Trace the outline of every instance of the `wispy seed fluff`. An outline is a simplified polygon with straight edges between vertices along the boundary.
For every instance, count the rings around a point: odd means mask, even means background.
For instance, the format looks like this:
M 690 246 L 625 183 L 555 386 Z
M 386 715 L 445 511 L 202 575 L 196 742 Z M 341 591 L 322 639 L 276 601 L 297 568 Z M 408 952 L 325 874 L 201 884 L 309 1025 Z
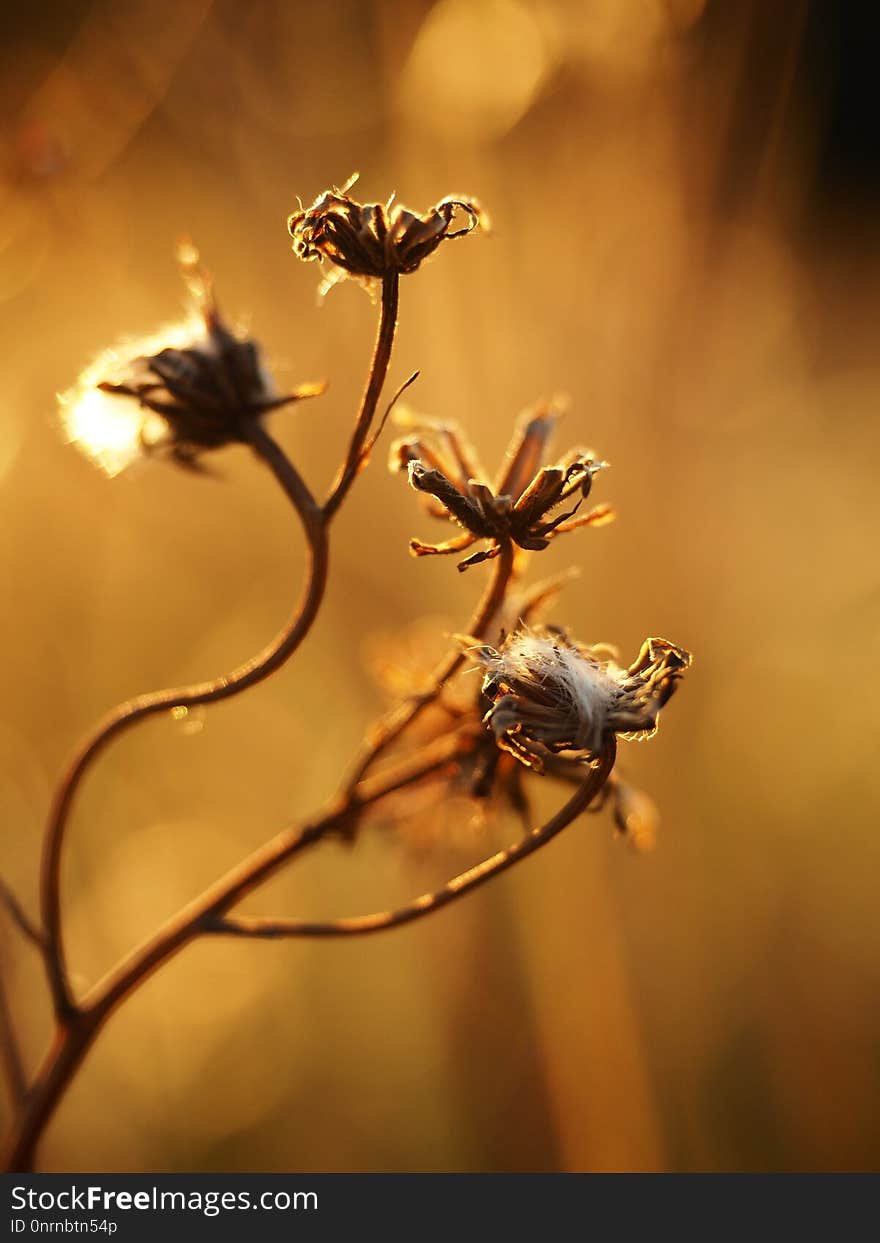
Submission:
M 481 691 L 492 703 L 484 719 L 500 746 L 525 764 L 540 771 L 544 755 L 573 751 L 586 761 L 596 756 L 612 733 L 627 739 L 647 739 L 657 731 L 659 713 L 692 660 L 688 652 L 662 639 L 648 638 L 628 670 L 615 664 L 612 649 L 579 645 L 562 632 L 550 629 L 522 630 L 510 635 L 499 649 L 479 645 L 473 652 L 486 671 Z

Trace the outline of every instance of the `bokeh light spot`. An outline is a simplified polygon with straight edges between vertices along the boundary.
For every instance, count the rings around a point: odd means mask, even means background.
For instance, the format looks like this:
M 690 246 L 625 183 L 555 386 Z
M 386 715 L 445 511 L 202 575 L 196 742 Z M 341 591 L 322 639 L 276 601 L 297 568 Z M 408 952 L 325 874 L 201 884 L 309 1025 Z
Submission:
M 402 76 L 400 101 L 405 116 L 449 139 L 482 142 L 505 134 L 524 116 L 536 98 L 551 69 L 552 56 L 546 31 L 536 15 L 518 0 L 489 0 L 476 6 L 464 0 L 440 0 L 423 23 Z

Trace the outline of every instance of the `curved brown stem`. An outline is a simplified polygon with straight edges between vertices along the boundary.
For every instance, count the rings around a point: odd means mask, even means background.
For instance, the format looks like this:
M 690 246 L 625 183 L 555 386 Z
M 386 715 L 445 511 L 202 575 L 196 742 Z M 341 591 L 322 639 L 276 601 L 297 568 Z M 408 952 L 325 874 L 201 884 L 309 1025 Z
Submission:
M 521 861 L 548 843 L 590 806 L 602 790 L 613 768 L 616 752 L 614 737 L 606 745 L 597 767 L 593 768 L 569 801 L 545 824 L 531 831 L 517 842 L 452 879 L 439 890 L 426 894 L 395 910 L 320 922 L 280 918 L 243 917 L 225 916 L 207 921 L 203 926 L 206 932 L 264 939 L 295 937 L 331 938 L 375 933 L 397 927 L 433 913 L 468 893 Z
M 241 692 L 267 678 L 285 662 L 305 638 L 317 614 L 324 593 L 328 564 L 327 528 L 322 513 L 301 475 L 258 421 L 248 424 L 248 440 L 259 457 L 268 465 L 297 510 L 307 540 L 309 564 L 301 598 L 288 623 L 269 646 L 229 674 L 210 681 L 148 693 L 126 701 L 105 716 L 73 755 L 55 790 L 45 831 L 41 870 L 41 903 L 48 975 L 57 1016 L 71 1016 L 77 1009 L 67 974 L 62 929 L 60 883 L 60 867 L 66 827 L 77 790 L 90 766 L 111 740 L 139 720 L 174 707 L 191 707 L 223 700 Z
M 345 498 L 364 461 L 364 452 L 390 362 L 396 330 L 399 300 L 399 274 L 391 271 L 383 278 L 380 317 L 376 340 L 367 380 L 354 429 L 345 460 L 322 508 L 328 522 L 332 518 Z
M 446 682 L 459 670 L 465 659 L 465 653 L 455 649 L 433 670 L 427 690 L 400 703 L 388 713 L 369 731 L 366 743 L 357 757 L 347 780 L 345 788 L 348 792 L 354 789 L 376 762 L 422 712 L 437 698 Z M 466 628 L 466 633 L 481 640 L 504 599 L 514 567 L 514 549 L 510 540 L 500 545 L 500 552 L 494 563 L 492 576 Z

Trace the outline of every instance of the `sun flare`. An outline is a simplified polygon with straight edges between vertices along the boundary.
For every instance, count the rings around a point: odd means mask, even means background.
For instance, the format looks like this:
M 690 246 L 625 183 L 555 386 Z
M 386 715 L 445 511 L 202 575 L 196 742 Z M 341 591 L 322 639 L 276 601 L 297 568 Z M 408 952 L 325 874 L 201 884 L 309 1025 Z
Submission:
M 181 348 L 200 343 L 204 337 L 204 326 L 200 317 L 194 315 L 180 322 L 167 326 L 144 338 L 130 339 L 104 351 L 83 370 L 72 387 L 59 395 L 59 412 L 66 439 L 77 447 L 109 477 L 117 476 L 141 456 L 145 448 L 161 443 L 167 433 L 167 424 L 160 415 L 129 401 L 120 402 L 117 397 L 98 388 L 99 383 L 121 381 L 131 373 L 131 358 L 147 358 L 165 348 L 174 347 Z

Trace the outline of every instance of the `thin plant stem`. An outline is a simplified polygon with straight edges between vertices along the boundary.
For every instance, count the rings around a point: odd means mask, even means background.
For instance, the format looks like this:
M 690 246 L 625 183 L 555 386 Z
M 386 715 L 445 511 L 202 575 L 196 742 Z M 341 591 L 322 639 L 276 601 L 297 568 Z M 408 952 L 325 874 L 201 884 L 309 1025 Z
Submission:
M 206 926 L 275 873 L 281 866 L 333 832 L 344 835 L 352 830 L 362 810 L 391 794 L 443 771 L 471 745 L 466 734 L 443 737 L 438 745 L 396 767 L 393 771 L 363 784 L 356 793 L 337 799 L 305 825 L 284 829 L 236 866 L 170 919 L 91 990 L 76 1010 L 60 1018 L 52 1045 L 28 1093 L 16 1125 L 4 1167 L 11 1171 L 30 1170 L 38 1143 L 65 1092 L 104 1023 L 123 1000 L 161 966 L 207 930 Z
M 426 690 L 403 701 L 390 710 L 368 733 L 366 742 L 357 757 L 344 787 L 349 791 L 354 789 L 376 762 L 425 709 L 437 699 L 448 680 L 460 669 L 465 659 L 465 653 L 454 649 L 433 671 Z M 494 562 L 492 576 L 466 628 L 466 633 L 478 639 L 483 638 L 505 597 L 514 568 L 514 549 L 511 541 L 504 541 Z
M 614 764 L 616 749 L 613 737 L 605 747 L 598 766 L 592 769 L 566 804 L 545 824 L 528 832 L 522 839 L 449 881 L 439 890 L 425 894 L 405 905 L 394 910 L 325 921 L 313 921 L 279 918 L 223 916 L 205 923 L 205 930 L 211 933 L 265 939 L 276 939 L 296 937 L 331 938 L 371 934 L 397 927 L 431 914 L 471 892 L 543 847 L 584 812 L 601 792 Z
M 298 512 L 307 543 L 308 565 L 302 595 L 287 624 L 268 647 L 230 673 L 210 681 L 152 692 L 127 700 L 104 717 L 72 756 L 55 790 L 45 831 L 41 869 L 41 904 L 48 976 L 57 1016 L 70 1015 L 77 1010 L 68 975 L 63 942 L 60 875 L 65 832 L 76 793 L 87 770 L 112 739 L 139 720 L 174 707 L 191 707 L 225 700 L 257 684 L 281 667 L 306 637 L 317 614 L 325 589 L 328 566 L 328 547 L 326 525 L 319 506 L 294 465 L 258 421 L 248 423 L 248 439 L 255 452 L 271 470 Z
M 13 1110 L 20 1109 L 24 1102 L 27 1090 L 27 1081 L 3 973 L 3 963 L 0 961 L 0 1057 Z
M 23 935 L 29 941 L 42 953 L 45 949 L 45 944 L 43 936 L 39 928 L 27 914 L 17 896 L 5 880 L 0 877 L 0 903 L 6 910 L 11 920 Z
M 332 518 L 344 500 L 364 461 L 364 452 L 390 362 L 397 325 L 399 298 L 399 273 L 390 271 L 382 280 L 380 317 L 374 350 L 363 395 L 346 457 L 322 508 L 327 522 Z

